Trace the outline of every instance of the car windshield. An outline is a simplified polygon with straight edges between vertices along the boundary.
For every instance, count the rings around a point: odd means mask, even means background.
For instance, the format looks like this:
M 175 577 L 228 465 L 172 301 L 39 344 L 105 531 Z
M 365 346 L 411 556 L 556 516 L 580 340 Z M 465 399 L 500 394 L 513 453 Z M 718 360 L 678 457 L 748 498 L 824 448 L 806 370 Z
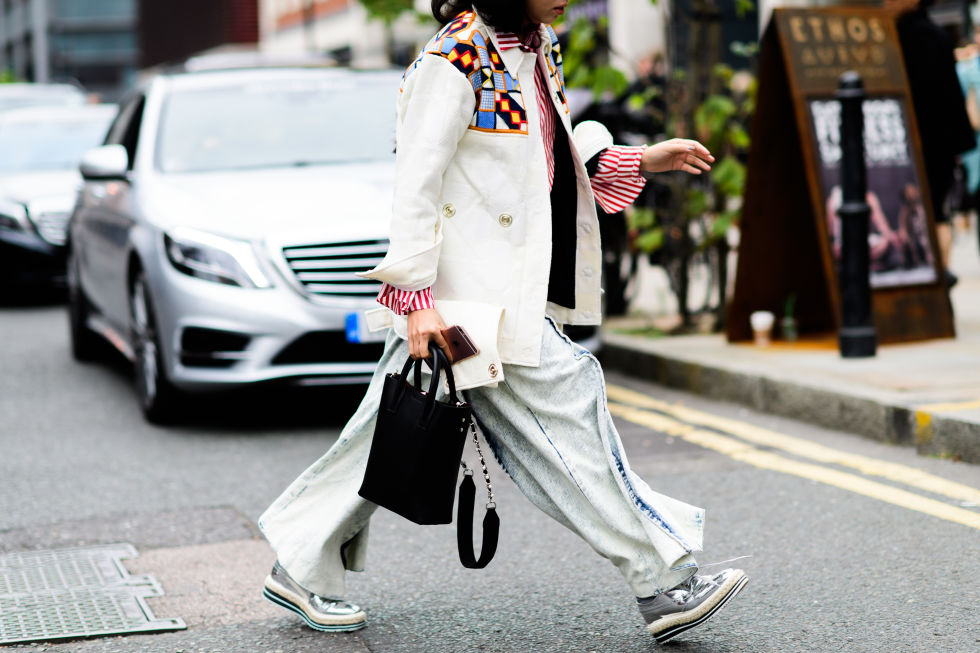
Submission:
M 77 167 L 84 153 L 103 142 L 112 114 L 105 114 L 68 117 L 7 120 L 0 120 L 0 172 L 13 172 L 70 169 Z
M 178 173 L 391 160 L 394 147 L 395 102 L 397 91 L 397 77 L 365 74 L 337 79 L 258 80 L 231 87 L 191 89 L 173 93 L 167 100 L 161 121 L 156 159 L 158 169 L 167 173 Z

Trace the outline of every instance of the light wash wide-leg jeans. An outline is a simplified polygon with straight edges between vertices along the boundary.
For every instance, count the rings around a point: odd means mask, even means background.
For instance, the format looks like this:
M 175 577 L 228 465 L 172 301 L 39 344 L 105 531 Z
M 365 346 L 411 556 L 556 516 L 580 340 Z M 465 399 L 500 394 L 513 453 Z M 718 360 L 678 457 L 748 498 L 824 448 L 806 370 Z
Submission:
M 561 334 L 549 319 L 543 337 L 540 366 L 505 365 L 505 380 L 496 387 L 474 388 L 464 393 L 472 404 L 478 426 L 500 464 L 531 502 L 578 535 L 620 570 L 636 597 L 646 597 L 676 586 L 691 576 L 697 567 L 691 551 L 701 551 L 704 511 L 654 491 L 630 469 L 606 404 L 604 380 L 599 364 L 590 353 Z M 286 489 L 261 517 L 258 523 L 285 569 L 306 589 L 322 596 L 345 596 L 345 570 L 363 570 L 370 517 L 377 506 L 357 495 L 369 452 L 385 374 L 400 369 L 408 356 L 408 344 L 392 333 L 366 396 L 334 445 Z

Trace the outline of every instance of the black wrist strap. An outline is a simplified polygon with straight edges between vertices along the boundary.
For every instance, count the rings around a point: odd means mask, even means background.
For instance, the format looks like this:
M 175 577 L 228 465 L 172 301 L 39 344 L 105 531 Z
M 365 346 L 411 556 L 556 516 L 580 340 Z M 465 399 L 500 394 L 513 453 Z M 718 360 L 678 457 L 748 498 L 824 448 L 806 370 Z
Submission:
M 457 514 L 457 539 L 460 561 L 464 567 L 472 569 L 481 569 L 487 566 L 494 556 L 497 547 L 500 523 L 493 503 L 489 503 L 483 523 L 482 545 L 479 560 L 476 559 L 473 544 L 473 520 L 476 492 L 472 472 L 467 469 L 459 488 Z
M 474 419 L 471 417 L 469 424 L 475 448 L 479 456 L 488 497 L 486 506 L 487 511 L 483 521 L 483 531 L 481 553 L 478 561 L 475 556 L 473 544 L 473 519 L 475 499 L 475 484 L 473 478 L 474 473 L 462 459 L 460 463 L 464 473 L 459 489 L 457 511 L 457 541 L 460 560 L 464 567 L 472 569 L 481 569 L 487 566 L 494 556 L 497 547 L 499 531 L 499 519 L 496 512 L 492 485 L 486 461 L 481 449 Z

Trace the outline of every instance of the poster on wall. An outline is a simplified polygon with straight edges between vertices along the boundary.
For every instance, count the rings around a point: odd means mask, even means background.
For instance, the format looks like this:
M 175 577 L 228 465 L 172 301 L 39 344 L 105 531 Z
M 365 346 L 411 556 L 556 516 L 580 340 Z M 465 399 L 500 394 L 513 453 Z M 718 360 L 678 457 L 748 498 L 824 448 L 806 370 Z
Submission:
M 867 202 L 870 208 L 869 243 L 872 287 L 878 288 L 935 283 L 936 269 L 930 238 L 929 225 L 921 192 L 921 184 L 908 143 L 909 126 L 900 97 L 876 97 L 863 102 L 865 130 L 865 158 L 867 169 Z M 820 166 L 820 178 L 831 251 L 836 267 L 840 265 L 841 241 L 840 218 L 837 211 L 842 203 L 841 182 L 840 103 L 832 98 L 809 100 L 808 105 Z

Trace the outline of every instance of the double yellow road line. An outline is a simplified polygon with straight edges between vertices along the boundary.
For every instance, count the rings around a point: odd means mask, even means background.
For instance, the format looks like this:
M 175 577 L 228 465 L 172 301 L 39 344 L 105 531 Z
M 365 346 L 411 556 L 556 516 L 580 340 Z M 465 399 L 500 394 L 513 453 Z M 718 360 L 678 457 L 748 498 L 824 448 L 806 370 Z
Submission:
M 965 505 L 980 506 L 980 490 L 927 473 L 915 468 L 842 451 L 750 424 L 658 400 L 620 386 L 608 385 L 609 412 L 620 418 L 716 451 L 736 460 L 761 468 L 802 477 L 980 530 L 980 512 L 973 511 L 866 478 L 874 476 L 934 494 L 947 497 Z M 805 462 L 760 448 L 780 450 L 797 458 L 804 458 L 821 464 Z M 831 465 L 855 470 L 859 475 L 823 465 Z

